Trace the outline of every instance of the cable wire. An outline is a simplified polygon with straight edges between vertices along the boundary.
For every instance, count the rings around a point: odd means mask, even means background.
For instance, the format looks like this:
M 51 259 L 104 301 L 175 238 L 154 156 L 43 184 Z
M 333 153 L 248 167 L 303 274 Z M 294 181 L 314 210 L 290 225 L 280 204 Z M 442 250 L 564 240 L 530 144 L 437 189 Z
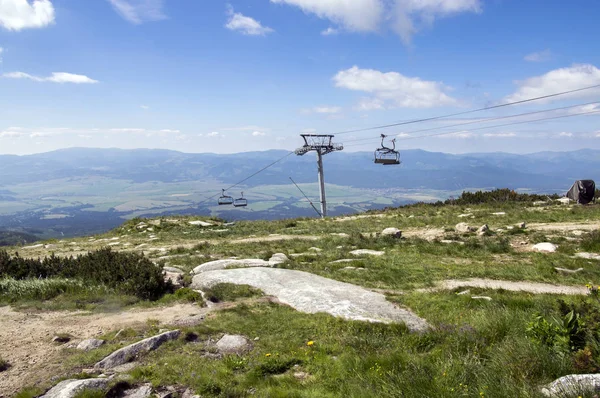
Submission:
M 467 125 L 488 122 L 498 120 L 507 119 L 524 116 L 561 110 L 579 107 L 582 106 L 599 104 L 600 102 L 597 101 L 585 103 L 562 107 L 555 108 L 543 110 L 503 116 L 487 118 L 479 120 L 456 124 L 429 128 L 404 132 L 404 134 L 412 134 L 422 132 Z M 357 142 L 371 140 L 374 138 L 363 138 L 365 139 L 360 139 L 345 141 L 345 143 L 352 142 Z
M 498 125 L 481 127 L 469 130 L 470 131 L 474 131 L 492 128 L 509 126 L 513 125 L 531 123 L 535 122 L 551 120 L 572 117 L 579 116 L 591 114 L 596 114 L 600 113 L 600 109 L 592 111 L 574 114 L 543 118 L 532 120 L 516 122 L 509 123 Z M 423 138 L 461 133 L 461 131 L 455 131 L 451 132 L 447 132 L 425 135 L 409 137 L 402 137 L 396 139 L 399 141 Z M 365 144 L 359 144 L 347 145 L 347 147 L 357 146 Z
M 252 174 L 240 181 L 232 185 L 225 189 L 225 191 L 227 191 L 234 188 L 239 185 L 247 181 L 255 176 L 259 174 L 283 160 L 294 153 L 293 151 L 288 153 L 284 156 L 283 157 L 278 159 L 264 167 Z M 219 193 L 207 198 L 204 200 L 195 204 L 198 206 L 208 201 L 213 199 L 219 195 L 221 194 Z
M 336 135 L 340 135 L 386 128 L 435 120 L 472 113 L 505 107 L 530 102 L 564 95 L 600 87 L 600 84 L 596 85 L 590 86 L 572 90 L 556 93 L 518 101 L 471 110 L 444 115 L 396 123 L 391 124 L 345 131 L 335 133 Z

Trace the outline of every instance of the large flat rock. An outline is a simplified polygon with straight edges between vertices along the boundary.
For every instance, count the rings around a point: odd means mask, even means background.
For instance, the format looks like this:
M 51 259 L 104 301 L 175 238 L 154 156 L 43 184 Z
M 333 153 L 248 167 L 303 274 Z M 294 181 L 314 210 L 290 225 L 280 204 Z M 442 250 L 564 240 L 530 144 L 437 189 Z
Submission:
M 204 263 L 194 268 L 191 272 L 192 275 L 204 272 L 224 269 L 229 268 L 262 267 L 273 267 L 289 260 L 286 255 L 282 253 L 275 253 L 268 261 L 260 259 L 228 259 L 216 260 Z
M 262 290 L 265 294 L 277 297 L 279 301 L 289 305 L 299 311 L 307 313 L 316 313 L 323 312 L 346 319 L 387 323 L 398 322 L 405 323 L 411 331 L 423 331 L 429 328 L 428 323 L 410 311 L 396 306 L 387 300 L 383 294 L 370 291 L 358 286 L 333 280 L 305 272 L 284 269 L 270 268 L 249 268 L 243 269 L 220 270 L 204 272 L 193 277 L 192 288 L 197 289 L 208 288 L 220 283 L 246 284 Z

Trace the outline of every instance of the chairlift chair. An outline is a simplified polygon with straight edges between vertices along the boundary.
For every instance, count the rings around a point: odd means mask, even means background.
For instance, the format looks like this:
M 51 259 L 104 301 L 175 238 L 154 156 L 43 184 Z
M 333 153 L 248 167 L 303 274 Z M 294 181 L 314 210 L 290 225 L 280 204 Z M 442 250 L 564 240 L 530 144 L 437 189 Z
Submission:
M 248 203 L 246 199 L 243 196 L 243 191 L 241 194 L 241 197 L 237 199 L 233 202 L 233 206 L 236 207 L 246 207 Z
M 396 165 L 400 164 L 400 156 L 399 152 L 395 148 L 395 139 L 391 140 L 393 147 L 391 148 L 384 146 L 384 140 L 387 135 L 381 134 L 382 141 L 381 148 L 376 149 L 375 154 L 374 152 L 375 158 L 374 163 L 378 164 L 387 165 Z
M 234 200 L 233 197 L 226 195 L 225 196 L 225 191 L 226 190 L 222 189 L 222 195 L 223 196 L 219 197 L 218 202 L 219 205 L 230 205 L 234 204 Z

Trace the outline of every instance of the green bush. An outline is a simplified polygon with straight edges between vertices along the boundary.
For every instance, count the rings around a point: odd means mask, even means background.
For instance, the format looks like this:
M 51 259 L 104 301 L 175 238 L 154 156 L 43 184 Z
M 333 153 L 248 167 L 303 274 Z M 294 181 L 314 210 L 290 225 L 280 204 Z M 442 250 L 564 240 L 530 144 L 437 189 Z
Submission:
M 549 321 L 541 315 L 536 316 L 534 320 L 530 322 L 526 330 L 527 336 L 536 342 L 551 348 L 559 355 L 565 355 L 570 352 L 575 352 L 585 348 L 585 331 L 579 314 L 574 311 L 570 311 L 561 319 L 553 318 Z
M 516 202 L 525 202 L 544 201 L 549 199 L 557 199 L 560 197 L 556 194 L 550 195 L 545 195 L 521 193 L 517 193 L 516 191 L 505 188 L 506 189 L 498 189 L 490 191 L 463 192 L 457 199 L 450 199 L 445 202 L 445 204 L 467 205 L 489 203 Z
M 123 293 L 134 295 L 141 299 L 156 300 L 172 288 L 171 283 L 164 280 L 162 268 L 152 262 L 142 255 L 135 253 L 112 252 L 110 248 L 106 248 L 75 257 L 62 258 L 54 255 L 40 259 L 28 259 L 20 257 L 17 252 L 13 257 L 5 251 L 0 251 L 0 278 L 10 278 L 21 280 L 32 278 L 43 279 L 57 277 L 61 278 L 76 279 L 113 288 Z

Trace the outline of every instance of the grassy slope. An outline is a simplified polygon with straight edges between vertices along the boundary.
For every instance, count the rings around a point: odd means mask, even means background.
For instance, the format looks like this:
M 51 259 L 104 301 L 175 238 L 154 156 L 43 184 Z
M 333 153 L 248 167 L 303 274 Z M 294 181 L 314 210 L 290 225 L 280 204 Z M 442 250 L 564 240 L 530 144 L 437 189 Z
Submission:
M 306 315 L 280 305 L 252 301 L 214 314 L 201 325 L 183 331 L 199 335 L 195 343 L 180 340 L 168 344 L 143 359 L 143 365 L 131 372 L 135 381 L 150 381 L 155 385 L 186 385 L 204 396 L 369 397 L 539 396 L 538 386 L 562 375 L 591 370 L 574 364 L 572 355 L 561 354 L 528 338 L 525 331 L 535 315 L 559 316 L 557 296 L 471 289 L 472 295 L 459 296 L 452 292 L 424 293 L 415 290 L 443 279 L 475 277 L 549 282 L 575 285 L 600 284 L 599 262 L 573 258 L 572 254 L 583 247 L 596 248 L 596 240 L 565 232 L 505 231 L 482 237 L 456 235 L 451 229 L 458 222 L 465 221 L 476 226 L 487 223 L 493 231 L 520 222 L 587 222 L 600 220 L 600 206 L 531 208 L 521 205 L 475 206 L 415 206 L 385 212 L 385 216 L 342 221 L 328 220 L 286 220 L 270 222 L 239 222 L 235 226 L 191 227 L 184 218 L 177 224 L 162 223 L 151 232 L 141 232 L 134 227 L 141 220 L 134 220 L 92 241 L 87 238 L 51 243 L 53 251 L 67 253 L 88 250 L 116 241 L 121 243 L 112 247 L 131 250 L 139 245 L 154 259 L 187 270 L 212 258 L 237 257 L 269 258 L 272 253 L 310 253 L 310 247 L 318 246 L 323 252 L 295 257 L 285 266 L 368 287 L 403 291 L 389 296 L 389 300 L 409 307 L 436 327 L 434 331 L 420 335 L 408 334 L 402 325 L 380 325 L 344 321 L 325 315 Z M 360 234 L 380 231 L 386 227 L 411 228 L 441 228 L 447 230 L 446 238 L 462 241 L 464 245 L 430 242 L 414 238 L 400 241 L 382 238 L 365 238 Z M 214 350 L 208 342 L 217 340 L 224 333 L 238 333 L 258 339 L 249 353 L 216 359 L 203 355 Z M 558 252 L 551 255 L 516 251 L 509 243 L 522 240 L 531 242 L 550 241 L 560 245 Z M 268 242 L 232 243 L 236 239 L 270 234 L 317 235 L 319 241 L 293 240 Z M 330 264 L 333 260 L 352 257 L 348 253 L 353 247 L 386 251 L 383 257 L 359 257 L 353 263 Z M 66 351 L 65 355 L 75 369 L 91 365 L 99 354 L 84 355 Z M 69 303 L 67 293 L 38 306 L 57 308 L 56 302 Z M 564 276 L 553 270 L 556 266 L 573 269 L 584 268 L 584 272 Z M 20 250 L 21 255 L 38 256 L 50 249 Z M 492 301 L 471 300 L 476 293 L 490 296 Z M 364 271 L 341 269 L 348 266 L 363 267 Z M 581 298 L 562 298 L 567 302 L 578 303 Z M 330 234 L 343 232 L 351 235 L 345 238 Z M 506 212 L 505 216 L 493 216 L 494 212 Z M 159 239 L 150 241 L 149 234 L 153 234 Z M 596 348 L 592 347 L 594 357 L 599 358 Z M 460 213 L 474 216 L 459 218 Z M 159 260 L 164 255 L 174 256 Z

